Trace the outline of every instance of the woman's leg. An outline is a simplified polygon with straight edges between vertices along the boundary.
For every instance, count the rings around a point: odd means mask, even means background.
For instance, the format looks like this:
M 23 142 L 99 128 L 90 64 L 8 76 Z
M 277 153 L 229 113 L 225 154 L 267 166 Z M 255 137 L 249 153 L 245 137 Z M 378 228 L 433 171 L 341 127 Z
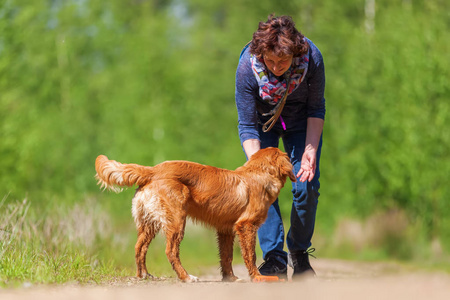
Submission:
M 301 182 L 299 181 L 292 183 L 293 203 L 291 213 L 291 226 L 287 236 L 287 245 L 290 252 L 294 253 L 307 250 L 311 245 L 311 241 L 314 230 L 316 213 L 318 202 L 320 182 L 319 184 L 320 171 L 319 166 L 321 152 L 322 140 L 321 140 L 317 151 L 316 164 L 316 172 L 312 182 Z M 284 145 L 286 151 L 290 157 L 294 168 L 294 174 L 298 173 L 301 165 L 301 161 L 305 146 L 306 132 L 301 131 L 286 134 L 283 138 Z
M 267 218 L 258 231 L 258 237 L 260 246 L 263 253 L 263 259 L 267 260 L 269 256 L 273 256 L 282 257 L 285 264 L 287 261 L 287 253 L 283 250 L 285 233 L 277 198 L 277 200 L 270 206 Z M 260 134 L 261 148 L 274 147 L 278 147 L 279 143 L 280 133 L 273 129 L 268 132 L 263 132 L 260 129 Z

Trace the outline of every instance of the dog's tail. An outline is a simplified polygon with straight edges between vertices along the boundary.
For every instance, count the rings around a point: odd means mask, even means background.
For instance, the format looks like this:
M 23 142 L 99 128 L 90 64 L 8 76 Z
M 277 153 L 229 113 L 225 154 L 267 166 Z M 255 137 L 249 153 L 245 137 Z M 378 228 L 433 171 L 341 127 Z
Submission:
M 138 185 L 140 186 L 150 182 L 153 175 L 152 168 L 134 164 L 123 164 L 114 160 L 110 160 L 104 155 L 99 155 L 95 162 L 95 168 L 97 173 L 95 176 L 101 188 L 109 189 L 119 193 L 122 189 L 118 187 Z

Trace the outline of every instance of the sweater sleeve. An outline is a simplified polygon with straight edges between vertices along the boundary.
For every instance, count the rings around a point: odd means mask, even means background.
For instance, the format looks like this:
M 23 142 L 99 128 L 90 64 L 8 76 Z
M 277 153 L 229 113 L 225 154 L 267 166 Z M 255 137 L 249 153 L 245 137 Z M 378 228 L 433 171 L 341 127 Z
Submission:
M 307 81 L 308 87 L 307 115 L 308 118 L 318 118 L 325 119 L 325 100 L 324 96 L 325 86 L 325 72 L 323 58 L 321 53 L 317 47 L 314 44 L 310 43 L 311 51 L 309 77 Z
M 257 84 L 251 69 L 250 57 L 248 49 L 242 54 L 236 71 L 235 94 L 235 98 L 238 115 L 238 127 L 241 144 L 246 140 L 251 139 L 255 139 L 259 140 L 259 135 L 257 127 L 258 121 L 256 106 L 256 99 L 257 88 L 255 91 L 255 84 L 257 87 Z

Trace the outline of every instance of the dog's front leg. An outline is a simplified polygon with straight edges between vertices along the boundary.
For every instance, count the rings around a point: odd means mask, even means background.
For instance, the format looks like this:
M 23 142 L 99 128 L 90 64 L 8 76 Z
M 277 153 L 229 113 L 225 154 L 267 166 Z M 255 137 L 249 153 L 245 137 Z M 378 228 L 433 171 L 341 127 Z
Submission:
M 222 277 L 222 281 L 235 281 L 239 278 L 234 275 L 232 267 L 233 253 L 233 249 L 234 239 L 235 235 L 232 232 L 228 233 L 221 232 L 217 232 L 218 245 L 219 247 L 220 261 Z
M 235 230 L 239 236 L 240 245 L 241 249 L 242 256 L 246 266 L 249 272 L 251 279 L 253 279 L 260 274 L 256 266 L 256 252 L 255 254 L 256 240 L 257 226 L 248 221 L 244 221 L 239 223 L 235 225 Z

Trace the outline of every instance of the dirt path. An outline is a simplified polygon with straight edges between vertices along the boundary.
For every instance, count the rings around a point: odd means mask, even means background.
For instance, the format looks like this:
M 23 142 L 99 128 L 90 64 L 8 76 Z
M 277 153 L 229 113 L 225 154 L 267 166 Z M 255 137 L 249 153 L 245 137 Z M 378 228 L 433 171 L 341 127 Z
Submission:
M 91 300 L 106 299 L 110 300 L 119 299 L 181 299 L 185 300 L 198 299 L 244 299 L 248 300 L 257 299 L 344 299 L 348 300 L 357 299 L 450 299 L 450 275 L 437 272 L 419 272 L 394 264 L 349 262 L 338 260 L 317 259 L 313 262 L 317 273 L 317 277 L 299 282 L 259 283 L 223 283 L 219 281 L 218 269 L 214 269 L 205 276 L 199 276 L 201 281 L 193 284 L 185 284 L 172 279 L 156 281 L 140 281 L 133 278 L 121 278 L 114 282 L 99 286 L 86 286 L 72 285 L 37 287 L 30 287 L 17 290 L 0 290 L 0 299 L 5 300 L 13 299 L 17 300 L 28 299 L 36 300 L 45 299 L 74 299 Z M 235 266 L 235 272 L 239 277 L 248 279 L 245 268 L 241 266 Z

